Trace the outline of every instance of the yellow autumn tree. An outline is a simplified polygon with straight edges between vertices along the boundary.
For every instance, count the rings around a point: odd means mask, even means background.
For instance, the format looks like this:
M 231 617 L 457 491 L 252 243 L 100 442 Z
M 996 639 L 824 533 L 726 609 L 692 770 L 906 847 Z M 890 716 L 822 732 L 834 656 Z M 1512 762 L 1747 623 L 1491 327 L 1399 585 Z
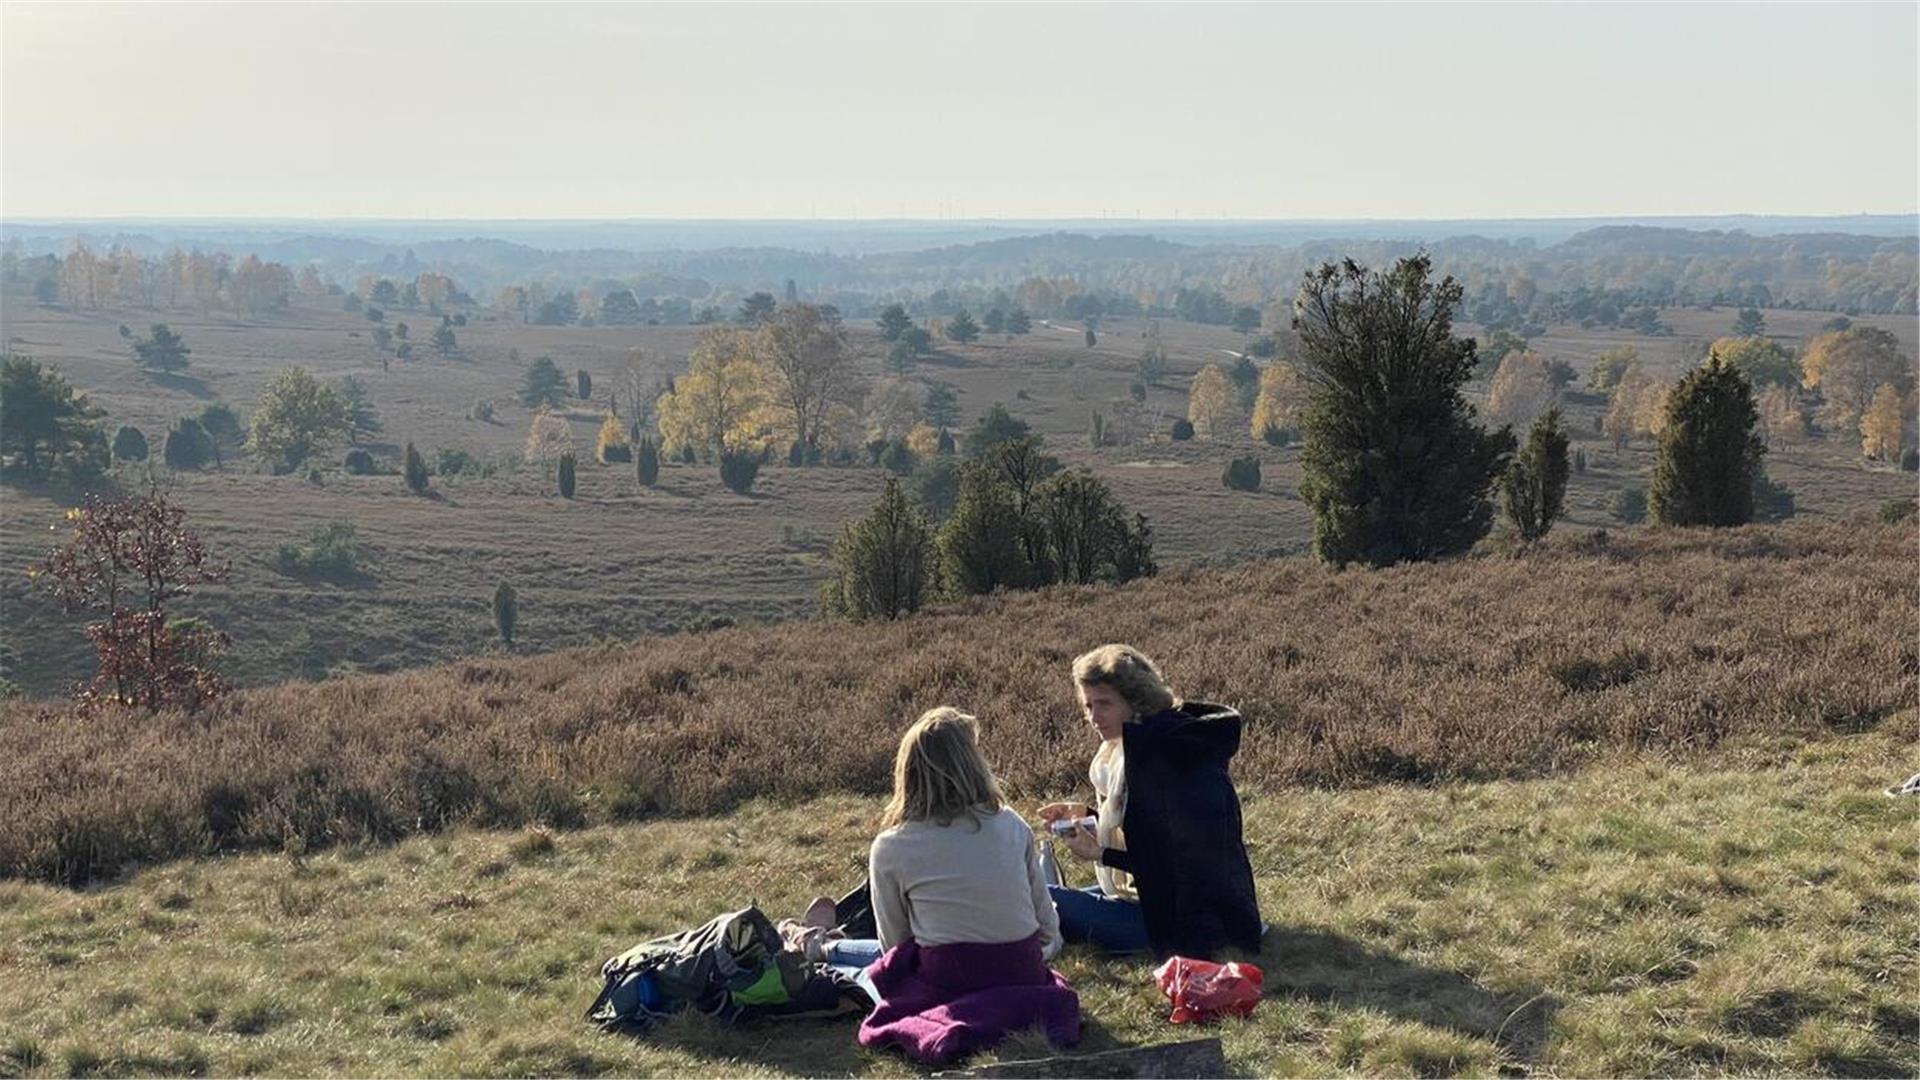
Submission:
M 866 396 L 865 407 L 869 437 L 889 442 L 905 438 L 921 419 L 920 394 L 915 384 L 896 379 L 881 382 Z
M 596 459 L 603 464 L 614 462 L 631 460 L 631 444 L 626 426 L 619 418 L 609 415 L 604 419 L 597 435 L 595 453 Z
M 1270 443 L 1278 443 L 1289 433 L 1299 429 L 1308 396 L 1305 380 L 1291 362 L 1275 361 L 1262 370 L 1252 413 L 1251 432 L 1254 438 Z
M 1903 395 L 1916 385 L 1912 361 L 1902 352 L 1898 339 L 1890 332 L 1876 327 L 1854 326 L 1844 330 L 1820 334 L 1810 342 L 1802 359 L 1803 385 L 1809 389 L 1818 389 L 1825 403 L 1824 420 L 1837 429 L 1851 427 L 1867 409 L 1882 384 L 1892 384 L 1896 393 Z
M 1224 432 L 1224 425 L 1229 418 L 1233 400 L 1231 384 L 1226 375 L 1217 365 L 1209 364 L 1198 372 L 1190 385 L 1188 418 L 1197 436 L 1204 439 L 1211 439 Z
M 1496 424 L 1524 425 L 1552 405 L 1556 393 L 1546 357 L 1530 349 L 1510 351 L 1502 360 L 1491 382 L 1488 401 L 1489 418 Z
M 690 447 L 697 451 L 759 450 L 771 445 L 775 434 L 774 411 L 771 406 L 768 372 L 747 333 L 731 327 L 713 327 L 703 332 L 691 356 L 688 373 L 655 403 L 664 450 L 672 454 Z
M 573 447 L 571 424 L 566 420 L 552 413 L 548 407 L 543 406 L 536 411 L 530 426 L 524 448 L 524 458 L 531 463 L 542 463 L 557 460 L 562 454 L 572 451 Z
M 1899 392 L 1890 384 L 1883 383 L 1876 389 L 1860 421 L 1863 454 L 1870 459 L 1891 460 L 1896 459 L 1901 448 L 1905 416 L 1905 410 Z
M 907 434 L 905 441 L 908 448 L 917 458 L 928 459 L 937 455 L 939 443 L 939 430 L 927 423 L 923 421 L 915 424 Z

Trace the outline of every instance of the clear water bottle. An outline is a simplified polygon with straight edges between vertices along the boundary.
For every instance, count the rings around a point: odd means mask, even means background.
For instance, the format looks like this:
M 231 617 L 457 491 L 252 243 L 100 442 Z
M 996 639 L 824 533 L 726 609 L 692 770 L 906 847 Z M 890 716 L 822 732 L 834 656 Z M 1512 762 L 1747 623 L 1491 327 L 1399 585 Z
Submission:
M 1063 885 L 1060 870 L 1054 851 L 1054 840 L 1049 836 L 1041 840 L 1039 855 L 1040 867 L 1044 883 L 1048 885 Z

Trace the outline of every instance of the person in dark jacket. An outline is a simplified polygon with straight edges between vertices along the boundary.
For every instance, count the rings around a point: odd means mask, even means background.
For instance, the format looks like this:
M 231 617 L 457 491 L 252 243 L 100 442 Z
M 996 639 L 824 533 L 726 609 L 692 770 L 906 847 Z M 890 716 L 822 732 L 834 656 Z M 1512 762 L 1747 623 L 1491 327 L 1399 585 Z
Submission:
M 1209 958 L 1225 948 L 1257 953 L 1262 930 L 1250 865 L 1243 842 L 1241 808 L 1227 765 L 1239 746 L 1242 719 L 1231 707 L 1179 700 L 1170 690 L 1155 663 L 1131 646 L 1112 644 L 1076 658 L 1072 674 L 1082 709 L 1102 741 L 1090 768 L 1096 804 L 1054 803 L 1040 809 L 1043 820 L 1096 818 L 1094 828 L 1078 827 L 1063 840 L 1075 857 L 1094 863 L 1098 883 L 1083 890 L 1050 886 L 1065 940 L 1089 941 L 1108 951 Z

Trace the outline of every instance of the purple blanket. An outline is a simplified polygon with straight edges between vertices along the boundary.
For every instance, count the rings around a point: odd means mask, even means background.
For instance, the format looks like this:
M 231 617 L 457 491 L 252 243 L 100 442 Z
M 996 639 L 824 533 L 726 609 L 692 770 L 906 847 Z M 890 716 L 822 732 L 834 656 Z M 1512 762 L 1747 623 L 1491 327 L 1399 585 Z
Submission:
M 993 1046 L 1010 1033 L 1038 1026 L 1054 1045 L 1073 1045 L 1080 1037 L 1080 1019 L 1077 996 L 1065 979 L 1045 965 L 1037 935 L 1023 941 L 989 944 L 962 943 L 922 948 L 911 938 L 892 949 L 866 971 L 882 999 L 860 1027 L 857 1041 L 869 1048 L 896 1046 L 922 1064 L 936 1064 Z

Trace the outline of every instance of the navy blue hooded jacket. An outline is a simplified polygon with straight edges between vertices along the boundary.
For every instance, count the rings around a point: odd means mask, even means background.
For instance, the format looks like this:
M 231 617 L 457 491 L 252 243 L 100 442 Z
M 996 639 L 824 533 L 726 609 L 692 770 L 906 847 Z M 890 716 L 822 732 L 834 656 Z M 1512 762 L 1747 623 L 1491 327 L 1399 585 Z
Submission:
M 1232 708 L 1197 701 L 1127 723 L 1122 731 L 1127 804 L 1123 822 L 1127 849 L 1104 849 L 1101 862 L 1133 876 L 1150 942 L 1156 955 L 1210 958 L 1222 948 L 1258 952 L 1261 927 L 1252 873 L 1243 840 L 1241 807 L 1227 765 L 1239 747 L 1242 719 Z

